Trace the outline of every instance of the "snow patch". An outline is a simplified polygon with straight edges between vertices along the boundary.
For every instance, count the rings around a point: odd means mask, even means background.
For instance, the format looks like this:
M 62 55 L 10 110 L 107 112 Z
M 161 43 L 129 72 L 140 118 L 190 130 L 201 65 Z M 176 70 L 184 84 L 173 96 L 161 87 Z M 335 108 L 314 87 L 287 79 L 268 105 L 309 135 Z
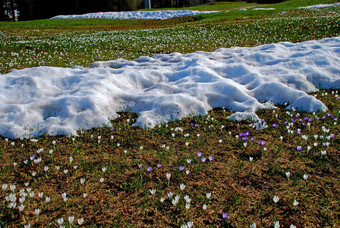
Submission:
M 50 135 L 64 134 L 65 135 L 76 134 L 78 130 L 107 125 L 110 119 L 116 118 L 119 111 L 129 111 L 139 113 L 136 125 L 140 127 L 152 127 L 163 122 L 180 119 L 190 115 L 204 115 L 213 108 L 222 107 L 237 112 L 247 112 L 243 114 L 236 114 L 242 117 L 256 119 L 254 112 L 259 109 L 273 108 L 273 104 L 285 104 L 290 108 L 310 112 L 328 109 L 321 101 L 305 93 L 325 89 L 340 89 L 340 37 L 313 41 L 294 43 L 284 42 L 253 47 L 242 47 L 224 48 L 211 52 L 196 52 L 189 54 L 172 53 L 139 58 L 133 61 L 121 59 L 109 61 L 95 62 L 90 68 L 74 67 L 70 68 L 52 67 L 39 67 L 16 70 L 0 76 L 0 135 L 10 138 L 29 137 L 36 137 L 46 133 Z
M 87 18 L 91 18 L 112 19 L 151 19 L 164 20 L 172 18 L 177 17 L 189 16 L 203 14 L 219 12 L 217 11 L 205 11 L 185 10 L 163 10 L 159 11 L 135 11 L 113 12 L 106 12 L 90 13 L 79 15 L 60 15 L 50 18 L 53 19 L 64 19 Z
M 299 9 L 311 9 L 322 8 L 326 7 L 339 6 L 340 4 L 340 3 L 335 3 L 331 4 L 321 4 L 309 6 L 303 7 L 299 7 Z

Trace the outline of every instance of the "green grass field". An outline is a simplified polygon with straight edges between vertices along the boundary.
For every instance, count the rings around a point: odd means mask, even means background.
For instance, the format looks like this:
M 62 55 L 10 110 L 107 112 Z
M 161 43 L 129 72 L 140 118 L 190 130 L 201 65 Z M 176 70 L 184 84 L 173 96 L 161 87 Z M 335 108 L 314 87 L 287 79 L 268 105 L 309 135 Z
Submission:
M 340 227 L 339 180 L 340 134 L 338 124 L 340 114 L 339 89 L 314 93 L 329 109 L 326 113 L 303 113 L 287 111 L 282 106 L 275 110 L 263 110 L 256 113 L 267 123 L 263 130 L 254 130 L 250 122 L 231 122 L 226 119 L 232 112 L 221 108 L 212 111 L 206 116 L 193 116 L 179 121 L 167 123 L 148 130 L 132 127 L 137 115 L 133 113 L 121 113 L 121 117 L 112 121 L 112 128 L 99 127 L 86 131 L 79 131 L 79 136 L 44 136 L 37 139 L 19 139 L 15 140 L 0 138 L 0 227 L 21 227 L 29 223 L 33 227 L 75 227 L 79 225 L 90 227 L 191 227 L 191 221 L 194 227 L 248 227 L 255 223 L 257 227 L 273 227 L 276 222 L 282 227 Z M 279 4 L 264 5 L 248 4 L 243 2 L 210 4 L 190 8 L 197 10 L 230 10 L 225 12 L 160 21 L 154 20 L 45 20 L 0 23 L 0 71 L 3 75 L 10 70 L 43 65 L 65 67 L 77 66 L 90 66 L 93 62 L 120 58 L 134 59 L 140 56 L 176 52 L 212 51 L 233 46 L 250 46 L 283 41 L 297 42 L 339 36 L 340 30 L 340 6 L 308 10 L 297 9 L 297 7 L 338 1 L 289 0 Z M 270 11 L 239 11 L 239 8 L 266 7 L 277 9 Z

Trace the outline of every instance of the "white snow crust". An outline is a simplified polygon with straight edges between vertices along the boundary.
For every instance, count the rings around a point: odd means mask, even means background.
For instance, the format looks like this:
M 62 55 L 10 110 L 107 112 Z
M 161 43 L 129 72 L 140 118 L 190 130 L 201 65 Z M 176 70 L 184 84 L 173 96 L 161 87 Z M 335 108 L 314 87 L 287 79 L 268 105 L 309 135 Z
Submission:
M 201 14 L 214 13 L 219 11 L 206 11 L 184 10 L 161 10 L 159 11 L 135 11 L 113 12 L 106 12 L 90 13 L 79 15 L 60 15 L 50 18 L 53 19 L 67 19 L 82 18 L 86 18 L 119 19 L 151 19 L 164 20 L 176 17 L 188 16 Z
M 117 117 L 119 111 L 129 111 L 139 113 L 136 125 L 140 127 L 152 127 L 163 122 L 180 119 L 189 115 L 203 115 L 213 108 L 222 107 L 237 112 L 247 112 L 246 116 L 256 118 L 251 114 L 258 109 L 274 108 L 266 103 L 281 104 L 288 103 L 288 108 L 311 112 L 328 109 L 323 103 L 307 93 L 323 89 L 340 89 L 340 37 L 297 43 L 284 42 L 253 47 L 236 47 L 225 49 L 219 49 L 213 52 L 196 52 L 189 54 L 174 53 L 158 55 L 151 57 L 141 57 L 133 61 L 121 59 L 103 62 L 96 62 L 89 68 L 78 67 L 66 68 L 47 66 L 14 70 L 7 74 L 0 75 L 0 136 L 11 138 L 36 137 L 46 133 L 50 135 L 75 135 L 77 130 L 88 129 L 108 124 L 109 120 Z
M 299 9 L 311 9 L 322 8 L 326 7 L 339 6 L 340 4 L 340 3 L 335 3 L 331 4 L 321 4 L 309 6 L 303 7 L 299 7 Z
M 53 19 L 66 19 L 87 18 L 91 18 L 112 19 L 151 19 L 164 20 L 176 17 L 188 16 L 202 14 L 221 12 L 219 11 L 208 11 L 186 10 L 159 10 L 157 11 L 134 11 L 112 12 L 102 12 L 90 13 L 78 15 L 60 15 L 50 18 Z M 299 7 L 299 9 L 314 9 L 318 8 L 336 6 L 340 5 L 340 3 L 335 3 L 331 4 L 322 4 L 303 7 Z M 252 10 L 275 10 L 275 8 L 252 8 Z M 245 11 L 248 9 L 243 8 L 239 11 Z

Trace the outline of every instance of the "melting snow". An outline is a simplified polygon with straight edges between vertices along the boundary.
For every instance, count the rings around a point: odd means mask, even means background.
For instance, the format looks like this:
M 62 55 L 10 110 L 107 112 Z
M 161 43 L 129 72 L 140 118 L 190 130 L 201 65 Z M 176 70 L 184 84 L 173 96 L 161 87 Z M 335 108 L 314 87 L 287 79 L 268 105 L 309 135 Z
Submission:
M 340 4 L 340 3 L 334 3 L 332 4 L 321 4 L 309 6 L 303 7 L 299 7 L 299 9 L 313 9 L 326 7 L 339 6 Z
M 51 135 L 62 134 L 76 134 L 77 130 L 105 125 L 109 120 L 118 116 L 117 111 L 128 111 L 140 113 L 136 124 L 141 127 L 152 127 L 162 122 L 180 119 L 191 114 L 205 114 L 214 107 L 223 107 L 238 112 L 247 112 L 243 115 L 238 113 L 236 119 L 243 117 L 257 118 L 252 113 L 258 109 L 273 108 L 272 104 L 281 104 L 288 103 L 288 107 L 310 112 L 328 109 L 322 102 L 306 93 L 323 89 L 340 88 L 340 37 L 292 44 L 288 42 L 251 47 L 236 47 L 225 49 L 219 49 L 214 52 L 197 52 L 189 54 L 172 53 L 150 57 L 141 57 L 133 61 L 121 59 L 103 62 L 95 62 L 90 68 L 75 67 L 71 68 L 49 67 L 40 67 L 15 70 L 0 76 L 0 135 L 11 138 L 28 137 L 35 137 L 46 133 Z
M 154 19 L 163 20 L 172 18 L 177 17 L 187 16 L 194 15 L 212 13 L 219 12 L 217 11 L 205 11 L 185 10 L 164 10 L 160 11 L 135 11 L 113 12 L 108 12 L 90 13 L 79 15 L 62 15 L 56 16 L 50 19 L 55 19 L 78 18 L 96 18 L 117 19 Z

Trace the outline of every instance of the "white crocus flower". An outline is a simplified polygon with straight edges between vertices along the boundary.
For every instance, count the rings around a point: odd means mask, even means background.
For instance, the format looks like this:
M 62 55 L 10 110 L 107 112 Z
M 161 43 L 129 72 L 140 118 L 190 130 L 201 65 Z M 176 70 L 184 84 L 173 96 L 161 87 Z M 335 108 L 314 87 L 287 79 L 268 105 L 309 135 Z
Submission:
M 18 206 L 19 211 L 22 212 L 24 210 L 25 206 L 23 205 L 19 205 L 21 206 Z
M 35 209 L 35 212 L 36 216 L 39 216 L 40 213 L 40 209 Z
M 2 187 L 3 191 L 6 191 L 8 187 L 8 184 L 3 184 Z
M 293 206 L 297 206 L 299 203 L 296 199 L 295 201 L 294 199 Z
M 74 220 L 74 216 L 69 216 L 68 218 L 69 224 L 73 224 Z
M 79 219 L 78 220 L 78 224 L 81 225 L 83 224 L 84 220 L 85 219 L 81 218 Z
M 182 192 L 186 187 L 186 185 L 182 183 L 181 185 L 180 183 L 180 188 Z
M 206 197 L 207 199 L 211 198 L 211 193 L 206 193 Z

